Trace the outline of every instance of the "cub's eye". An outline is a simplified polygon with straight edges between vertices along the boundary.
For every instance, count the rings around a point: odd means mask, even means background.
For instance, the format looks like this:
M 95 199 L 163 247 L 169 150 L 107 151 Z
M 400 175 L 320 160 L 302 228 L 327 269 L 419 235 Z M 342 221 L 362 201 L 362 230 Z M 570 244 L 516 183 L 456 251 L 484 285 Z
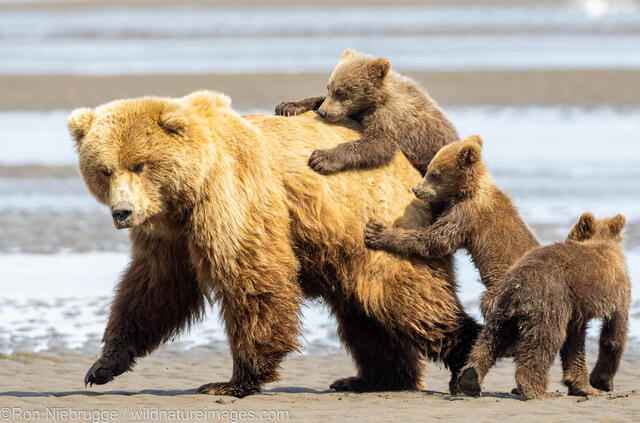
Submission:
M 111 173 L 110 172 L 110 171 L 106 169 L 103 169 L 100 171 L 103 176 L 108 177 L 109 177 Z
M 133 172 L 138 173 L 140 173 L 144 168 L 146 163 L 142 162 L 137 164 L 133 167 Z
M 346 98 L 347 94 L 346 90 L 342 88 L 338 88 L 335 92 L 335 96 L 339 99 L 343 99 Z
M 437 172 L 433 172 L 429 174 L 430 179 L 433 180 L 438 180 L 440 176 L 441 175 Z

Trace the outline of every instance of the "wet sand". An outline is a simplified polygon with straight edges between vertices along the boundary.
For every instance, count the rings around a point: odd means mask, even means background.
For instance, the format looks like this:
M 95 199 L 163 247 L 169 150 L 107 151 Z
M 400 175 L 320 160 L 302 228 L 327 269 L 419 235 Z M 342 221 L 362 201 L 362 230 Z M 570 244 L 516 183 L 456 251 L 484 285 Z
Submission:
M 199 89 L 214 89 L 232 97 L 234 108 L 241 110 L 270 110 L 281 101 L 324 94 L 330 70 L 325 73 L 282 74 L 211 74 L 92 76 L 80 75 L 4 75 L 0 80 L 0 110 L 42 110 L 71 108 L 81 106 L 95 106 L 114 99 L 136 97 L 147 95 L 172 96 L 181 96 Z M 610 70 L 483 71 L 407 72 L 424 86 L 433 98 L 443 105 L 549 106 L 568 105 L 587 107 L 638 107 L 640 103 L 640 70 Z
M 134 414 L 160 410 L 213 412 L 213 416 L 225 417 L 222 412 L 281 412 L 278 418 L 269 421 L 303 421 L 307 422 L 340 421 L 372 422 L 385 421 L 419 422 L 440 419 L 462 422 L 497 421 L 539 422 L 544 421 L 601 421 L 636 422 L 640 414 L 640 377 L 638 356 L 632 352 L 628 353 L 615 380 L 616 392 L 598 397 L 569 397 L 559 382 L 561 376 L 558 364 L 553 367 L 549 391 L 561 394 L 560 398 L 528 401 L 508 393 L 514 385 L 513 364 L 502 362 L 488 374 L 483 396 L 477 399 L 461 396 L 452 397 L 447 392 L 448 371 L 429 364 L 426 379 L 426 390 L 417 392 L 391 392 L 362 394 L 330 392 L 327 387 L 335 378 L 353 375 L 354 367 L 344 354 L 324 356 L 292 356 L 283 365 L 281 381 L 267 385 L 263 393 L 242 399 L 227 397 L 196 395 L 193 391 L 201 384 L 229 379 L 231 361 L 228 353 L 180 353 L 170 347 L 140 361 L 134 372 L 123 375 L 107 385 L 85 388 L 82 382 L 86 370 L 92 363 L 93 357 L 64 354 L 56 357 L 34 356 L 8 357 L 0 361 L 0 407 L 9 407 L 13 413 L 39 410 L 44 421 L 46 409 L 115 411 L 108 421 L 124 421 L 124 414 L 129 421 L 139 416 L 144 421 L 153 421 L 154 417 Z M 234 421 L 230 415 L 217 421 Z M 189 420 L 203 420 L 196 416 Z

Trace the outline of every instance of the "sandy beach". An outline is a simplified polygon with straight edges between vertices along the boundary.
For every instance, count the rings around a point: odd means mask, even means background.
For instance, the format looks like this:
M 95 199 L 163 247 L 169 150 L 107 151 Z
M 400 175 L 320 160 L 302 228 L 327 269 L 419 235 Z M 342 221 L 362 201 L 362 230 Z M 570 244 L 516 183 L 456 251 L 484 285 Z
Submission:
M 640 389 L 639 355 L 629 351 L 615 380 L 616 391 L 599 397 L 569 397 L 559 382 L 561 376 L 558 364 L 553 367 L 549 391 L 561 395 L 555 399 L 527 401 L 508 393 L 513 386 L 513 365 L 509 362 L 502 362 L 488 374 L 482 398 L 450 396 L 447 391 L 448 370 L 429 364 L 425 380 L 426 390 L 415 392 L 392 392 L 360 394 L 331 392 L 326 388 L 336 378 L 352 375 L 354 370 L 349 358 L 343 354 L 320 356 L 293 355 L 282 365 L 281 380 L 266 386 L 263 393 L 241 399 L 193 394 L 195 388 L 204 383 L 227 380 L 231 367 L 230 356 L 226 353 L 180 353 L 170 349 L 157 352 L 150 357 L 141 360 L 133 373 L 124 374 L 108 385 L 85 388 L 82 382 L 84 372 L 92 363 L 92 357 L 72 355 L 50 357 L 37 355 L 8 357 L 0 361 L 0 413 L 10 413 L 14 416 L 40 413 L 40 420 L 47 420 L 47 411 L 61 413 L 82 410 L 101 413 L 98 421 L 170 421 L 170 414 L 164 420 L 151 413 L 181 413 L 191 421 L 288 421 L 321 422 L 330 421 L 385 422 L 389 421 L 418 422 L 442 420 L 464 422 L 513 421 L 524 422 L 568 421 L 617 422 L 636 422 L 640 416 Z M 239 418 L 242 411 L 255 413 L 257 418 Z M 198 412 L 208 413 L 209 419 L 198 419 Z
M 74 75 L 6 75 L 0 78 L 0 110 L 44 110 L 98 105 L 116 98 L 124 98 L 148 95 L 169 96 L 180 96 L 199 89 L 213 89 L 229 95 L 233 100 L 234 107 L 241 110 L 272 110 L 278 102 L 324 94 L 329 74 L 325 73 L 278 74 L 186 74 L 100 76 Z M 585 107 L 633 107 L 638 105 L 640 92 L 640 70 L 602 70 L 503 71 L 406 72 L 427 89 L 430 95 L 443 105 L 477 105 L 510 106 L 526 104 L 530 106 L 547 106 L 570 105 Z

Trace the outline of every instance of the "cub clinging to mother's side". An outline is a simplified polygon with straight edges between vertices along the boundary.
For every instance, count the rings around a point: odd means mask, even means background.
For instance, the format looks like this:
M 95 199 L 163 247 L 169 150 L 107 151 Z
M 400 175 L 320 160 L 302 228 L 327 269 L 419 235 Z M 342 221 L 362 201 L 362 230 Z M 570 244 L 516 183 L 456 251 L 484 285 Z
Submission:
M 361 139 L 341 144 L 331 149 L 315 150 L 309 158 L 309 167 L 324 175 L 352 169 L 375 168 L 389 163 L 399 148 L 423 176 L 430 161 L 441 147 L 459 139 L 456 129 L 433 100 L 422 90 L 416 82 L 392 70 L 389 60 L 385 58 L 374 58 L 347 48 L 343 53 L 340 61 L 330 77 L 327 96 L 304 99 L 296 102 L 281 102 L 276 108 L 276 114 L 287 116 L 295 115 L 311 110 L 317 110 L 318 114 L 330 122 L 336 122 L 343 118 L 350 117 L 361 122 L 363 133 Z

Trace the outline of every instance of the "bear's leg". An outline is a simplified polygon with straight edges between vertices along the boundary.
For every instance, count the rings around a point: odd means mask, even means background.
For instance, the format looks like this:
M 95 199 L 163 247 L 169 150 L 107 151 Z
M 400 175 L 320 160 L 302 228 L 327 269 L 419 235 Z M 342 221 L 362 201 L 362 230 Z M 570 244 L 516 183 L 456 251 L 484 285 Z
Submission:
M 284 102 L 279 103 L 275 108 L 275 114 L 281 116 L 294 116 L 313 110 L 317 110 L 321 106 L 325 99 L 323 95 L 322 97 L 315 97 L 307 98 L 300 100 L 296 101 Z
M 482 328 L 474 344 L 468 357 L 468 361 L 460 371 L 460 375 L 458 379 L 458 389 L 464 394 L 476 397 L 480 395 L 484 378 L 489 370 L 495 363 L 496 359 L 503 356 L 508 346 L 515 342 L 515 331 L 513 322 L 510 321 L 506 322 L 490 322 Z
M 222 295 L 221 306 L 233 358 L 233 373 L 229 382 L 211 383 L 201 386 L 197 393 L 242 397 L 259 392 L 264 384 L 279 379 L 277 369 L 284 358 L 291 352 L 299 348 L 298 340 L 300 321 L 300 305 L 302 297 L 294 271 L 294 277 L 290 280 L 283 280 L 272 286 L 278 286 L 277 290 L 259 293 L 233 292 Z M 266 272 L 262 274 L 263 280 L 271 278 Z
M 103 338 L 104 345 L 100 357 L 87 373 L 85 379 L 85 384 L 105 384 L 117 376 L 131 369 L 137 358 L 145 356 L 175 335 L 186 325 L 199 318 L 205 310 L 206 299 L 198 284 L 193 270 L 187 264 L 188 258 L 180 242 L 173 244 L 166 243 L 155 240 L 145 240 L 145 247 L 138 249 L 118 286 L 115 298 L 112 303 L 109 319 Z M 134 252 L 136 242 L 134 237 Z
M 619 364 L 623 354 L 627 338 L 628 316 L 627 310 L 614 313 L 613 315 L 603 320 L 599 343 L 599 355 L 595 366 L 590 375 L 590 382 L 593 387 L 605 391 L 613 391 L 613 379 L 619 367 Z
M 568 387 L 568 391 L 569 395 L 583 396 L 600 394 L 602 392 L 592 387 L 589 381 L 589 376 L 585 360 L 585 338 L 587 325 L 585 321 L 577 323 L 570 323 L 567 332 L 567 337 L 560 351 L 563 371 L 563 384 Z
M 358 371 L 357 376 L 338 379 L 331 384 L 330 388 L 340 391 L 370 392 L 375 391 L 406 390 L 418 390 L 423 388 L 422 375 L 424 364 L 423 355 L 411 342 L 393 336 L 376 320 L 366 315 L 359 304 L 350 303 L 337 303 L 333 310 L 338 322 L 339 335 L 344 344 L 353 357 Z
M 520 330 L 519 343 L 515 357 L 516 370 L 515 375 L 518 392 L 529 399 L 555 397 L 555 395 L 547 393 L 548 379 L 548 373 L 551 366 L 566 337 L 566 330 L 569 319 L 552 313 L 548 318 L 531 320 Z

